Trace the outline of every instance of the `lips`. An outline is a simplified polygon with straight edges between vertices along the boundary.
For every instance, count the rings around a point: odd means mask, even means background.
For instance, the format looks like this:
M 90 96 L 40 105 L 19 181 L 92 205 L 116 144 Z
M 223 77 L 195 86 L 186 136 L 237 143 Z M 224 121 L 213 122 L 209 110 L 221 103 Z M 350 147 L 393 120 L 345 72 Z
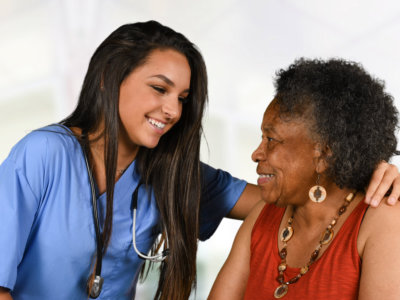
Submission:
M 274 174 L 269 174 L 270 173 L 266 174 L 260 174 L 257 181 L 257 184 L 260 185 L 267 183 L 273 180 L 275 176 Z
M 156 120 L 152 118 L 147 117 L 147 120 L 150 124 L 159 129 L 163 129 L 166 125 L 167 124 Z
M 147 122 L 151 127 L 157 135 L 163 135 L 165 132 L 165 126 L 168 124 L 160 121 L 149 117 L 146 117 Z

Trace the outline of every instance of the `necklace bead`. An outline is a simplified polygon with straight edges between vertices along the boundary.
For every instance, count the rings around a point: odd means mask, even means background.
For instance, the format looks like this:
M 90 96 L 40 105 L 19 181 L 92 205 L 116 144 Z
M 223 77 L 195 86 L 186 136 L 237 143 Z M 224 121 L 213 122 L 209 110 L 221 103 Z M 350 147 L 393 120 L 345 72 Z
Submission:
M 288 285 L 284 284 L 280 284 L 282 285 L 278 286 L 274 293 L 274 297 L 277 298 L 281 298 L 287 294 L 288 290 Z
M 322 233 L 322 237 L 321 238 L 320 243 L 324 245 L 328 244 L 333 238 L 334 232 L 331 225 L 329 225 L 327 229 Z
M 286 227 L 282 230 L 280 239 L 282 240 L 280 241 L 287 242 L 292 237 L 293 233 L 293 229 L 290 225 Z
M 285 259 L 287 255 L 287 250 L 285 246 L 284 248 L 282 248 L 279 254 L 281 258 L 281 259 Z
M 308 266 L 303 266 L 300 270 L 300 274 L 303 275 L 307 273 L 309 269 Z
M 281 263 L 278 267 L 278 271 L 282 272 L 286 270 L 287 266 L 285 263 Z

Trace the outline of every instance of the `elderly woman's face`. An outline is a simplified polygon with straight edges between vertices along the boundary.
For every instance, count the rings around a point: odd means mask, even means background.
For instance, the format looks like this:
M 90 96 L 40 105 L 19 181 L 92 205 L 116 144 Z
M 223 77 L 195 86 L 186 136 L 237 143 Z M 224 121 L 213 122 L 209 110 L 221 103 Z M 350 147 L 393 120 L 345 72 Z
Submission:
M 268 107 L 264 115 L 261 128 L 262 132 L 262 141 L 252 155 L 253 161 L 257 162 L 258 184 L 260 186 L 262 194 L 262 199 L 268 203 L 274 203 L 280 206 L 284 206 L 288 204 L 301 204 L 306 202 L 308 198 L 308 191 L 311 186 L 315 185 L 316 171 L 314 162 L 315 150 L 315 144 L 309 136 L 306 125 L 303 121 L 297 119 L 289 121 L 282 121 L 278 112 L 278 107 L 274 99 Z

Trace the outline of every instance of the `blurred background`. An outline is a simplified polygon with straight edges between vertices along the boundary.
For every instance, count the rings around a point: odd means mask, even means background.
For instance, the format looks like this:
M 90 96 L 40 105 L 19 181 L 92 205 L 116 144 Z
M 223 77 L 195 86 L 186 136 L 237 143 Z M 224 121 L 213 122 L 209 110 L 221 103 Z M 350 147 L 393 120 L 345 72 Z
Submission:
M 340 57 L 360 62 L 368 71 L 386 82 L 387 91 L 393 95 L 398 108 L 400 95 L 400 2 L 380 0 L 353 1 L 349 0 L 324 1 L 312 0 L 299 1 L 293 0 L 205 0 L 199 1 L 167 0 L 0 0 L 0 161 L 4 160 L 13 145 L 31 130 L 60 120 L 69 114 L 75 106 L 90 57 L 98 45 L 115 29 L 122 24 L 153 19 L 183 33 L 200 48 L 207 64 L 209 77 L 209 103 L 204 123 L 205 135 L 202 145 L 202 160 L 217 168 L 222 168 L 250 182 L 256 182 L 255 165 L 249 157 L 260 141 L 260 126 L 263 113 L 274 94 L 272 80 L 277 69 L 286 67 L 298 57 L 321 58 Z M 228 253 L 236 231 L 240 225 L 240 221 L 224 220 L 214 236 L 209 240 L 199 245 L 197 290 L 190 299 L 205 299 L 219 269 Z M 152 299 L 158 275 L 153 272 L 138 290 L 137 299 Z M 392 161 L 399 165 L 396 158 Z

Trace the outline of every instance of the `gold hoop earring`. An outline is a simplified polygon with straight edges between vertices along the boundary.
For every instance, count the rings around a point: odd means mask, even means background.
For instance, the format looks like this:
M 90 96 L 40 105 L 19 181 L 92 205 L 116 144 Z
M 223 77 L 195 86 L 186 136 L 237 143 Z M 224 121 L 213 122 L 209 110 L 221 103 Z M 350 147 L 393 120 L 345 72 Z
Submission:
M 326 199 L 327 193 L 325 189 L 325 188 L 320 185 L 319 184 L 320 175 L 318 172 L 317 177 L 316 185 L 312 187 L 309 191 L 309 196 L 310 200 L 316 203 L 320 203 L 324 201 Z

